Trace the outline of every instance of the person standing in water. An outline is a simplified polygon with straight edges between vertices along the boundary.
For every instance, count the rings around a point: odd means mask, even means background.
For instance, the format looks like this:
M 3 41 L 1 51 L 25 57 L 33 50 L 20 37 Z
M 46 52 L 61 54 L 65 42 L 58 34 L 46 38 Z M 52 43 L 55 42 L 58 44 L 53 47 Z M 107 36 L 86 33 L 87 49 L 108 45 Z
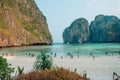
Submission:
M 95 55 L 93 55 L 93 60 L 95 60 Z

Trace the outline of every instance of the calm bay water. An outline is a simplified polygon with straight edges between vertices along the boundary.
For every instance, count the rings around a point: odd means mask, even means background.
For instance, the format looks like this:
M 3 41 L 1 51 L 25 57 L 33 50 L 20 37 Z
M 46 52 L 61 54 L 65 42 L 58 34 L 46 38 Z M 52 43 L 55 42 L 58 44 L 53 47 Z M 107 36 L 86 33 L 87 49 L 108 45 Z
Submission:
M 57 43 L 52 45 L 38 46 L 28 46 L 18 47 L 4 48 L 0 49 L 0 53 L 2 54 L 2 53 L 6 54 L 13 53 L 17 55 L 25 55 L 27 53 L 31 53 L 37 55 L 42 51 L 44 51 L 49 54 L 54 53 L 52 54 L 56 53 L 58 55 L 66 56 L 66 53 L 70 52 L 71 54 L 75 55 L 79 54 L 80 55 L 89 55 L 91 53 L 97 55 L 105 55 L 105 52 L 108 52 L 109 54 L 114 53 L 114 55 L 118 55 L 118 54 L 120 51 L 120 43 L 96 43 L 92 44 L 94 43 L 77 44 L 60 44 Z

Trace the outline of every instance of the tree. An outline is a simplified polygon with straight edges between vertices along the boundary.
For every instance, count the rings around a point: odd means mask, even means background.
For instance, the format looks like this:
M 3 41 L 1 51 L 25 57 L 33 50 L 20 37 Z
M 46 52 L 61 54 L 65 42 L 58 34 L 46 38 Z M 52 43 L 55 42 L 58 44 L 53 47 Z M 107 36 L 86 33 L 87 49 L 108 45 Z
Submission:
M 52 67 L 52 58 L 49 54 L 48 56 L 47 54 L 42 52 L 41 54 L 36 57 L 36 60 L 34 64 L 34 69 L 37 70 L 42 70 L 51 69 Z
M 11 78 L 11 73 L 14 72 L 14 68 L 9 67 L 12 65 L 6 62 L 8 61 L 4 58 L 0 56 L 0 79 L 5 80 L 10 80 Z

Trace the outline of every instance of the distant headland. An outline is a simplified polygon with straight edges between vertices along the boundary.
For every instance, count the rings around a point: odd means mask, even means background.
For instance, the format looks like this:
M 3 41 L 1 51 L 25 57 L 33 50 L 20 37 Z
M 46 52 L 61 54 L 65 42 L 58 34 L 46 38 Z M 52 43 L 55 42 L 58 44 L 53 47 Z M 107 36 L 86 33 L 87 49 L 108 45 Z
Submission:
M 102 42 L 106 43 L 115 42 L 115 43 L 120 42 L 120 19 L 118 17 L 114 16 L 101 15 L 97 15 L 95 18 L 95 20 L 90 23 L 90 26 L 88 22 L 85 18 L 80 18 L 73 21 L 70 26 L 65 29 L 63 33 L 63 39 L 64 43 L 84 43 L 88 42 L 97 43 L 104 43 Z

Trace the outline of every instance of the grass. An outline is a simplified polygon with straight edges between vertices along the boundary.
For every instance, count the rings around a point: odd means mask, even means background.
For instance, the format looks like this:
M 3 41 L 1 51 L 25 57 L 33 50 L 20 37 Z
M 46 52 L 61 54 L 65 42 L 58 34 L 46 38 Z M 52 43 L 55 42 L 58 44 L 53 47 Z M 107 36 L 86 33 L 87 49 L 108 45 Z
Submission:
M 45 70 L 39 70 L 30 72 L 26 74 L 21 75 L 16 78 L 16 80 L 87 80 L 78 74 L 74 72 L 67 70 L 69 69 L 59 68 L 53 68 L 55 69 Z

